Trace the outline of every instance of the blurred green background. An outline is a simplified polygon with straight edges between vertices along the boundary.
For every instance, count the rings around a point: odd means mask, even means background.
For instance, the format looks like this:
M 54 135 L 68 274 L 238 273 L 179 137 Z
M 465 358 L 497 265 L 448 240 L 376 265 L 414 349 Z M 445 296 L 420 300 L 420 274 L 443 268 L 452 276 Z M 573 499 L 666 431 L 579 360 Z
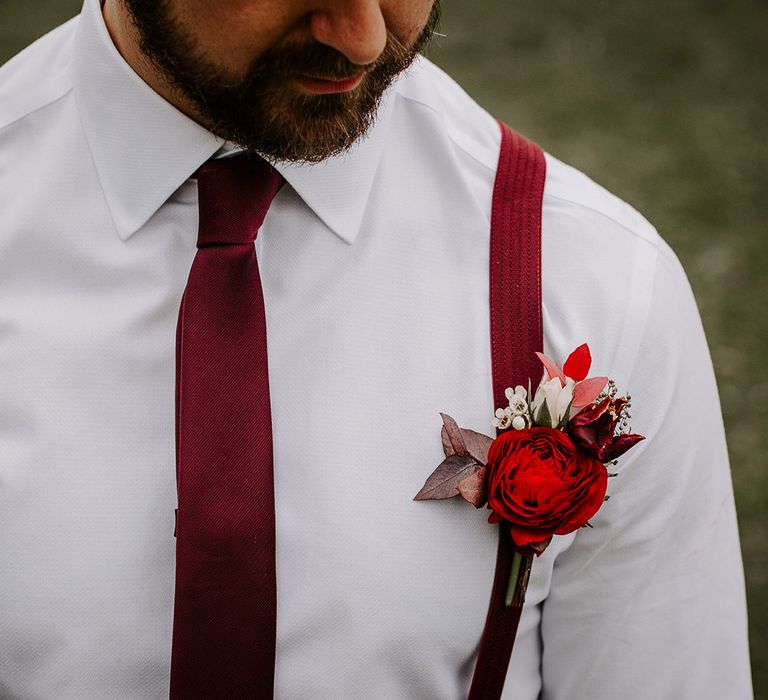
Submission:
M 659 230 L 681 257 L 698 299 L 717 372 L 729 442 L 747 579 L 755 697 L 768 699 L 768 472 L 764 455 L 768 454 L 768 373 L 762 359 L 768 345 L 768 231 L 768 3 L 761 0 L 669 0 L 662 3 L 637 0 L 474 0 L 446 0 L 441 33 L 429 50 L 428 55 L 455 77 L 482 105 L 558 157 L 579 168 L 640 210 Z M 0 64 L 27 44 L 80 9 L 80 0 L 0 0 Z

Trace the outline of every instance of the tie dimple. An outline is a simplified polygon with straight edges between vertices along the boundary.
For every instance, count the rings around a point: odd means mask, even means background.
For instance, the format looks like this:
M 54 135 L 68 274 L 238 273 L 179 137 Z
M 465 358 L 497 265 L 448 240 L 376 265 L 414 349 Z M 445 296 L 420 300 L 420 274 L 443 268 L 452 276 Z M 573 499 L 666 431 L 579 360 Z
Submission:
M 271 202 L 284 182 L 282 177 L 268 162 L 253 156 L 240 155 L 206 162 L 197 170 L 199 207 L 198 248 L 214 245 L 227 244 L 237 245 L 253 242 L 265 218 Z

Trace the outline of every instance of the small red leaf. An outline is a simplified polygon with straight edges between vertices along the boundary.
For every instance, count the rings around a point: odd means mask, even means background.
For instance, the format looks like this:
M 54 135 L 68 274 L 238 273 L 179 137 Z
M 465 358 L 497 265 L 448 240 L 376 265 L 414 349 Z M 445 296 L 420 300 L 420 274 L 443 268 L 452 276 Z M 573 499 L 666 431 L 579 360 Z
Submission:
M 562 371 L 557 365 L 557 364 L 548 357 L 542 353 L 536 351 L 536 354 L 544 366 L 550 380 L 556 377 L 560 379 L 562 387 L 566 385 L 565 376 Z
M 470 455 L 464 455 L 454 454 L 447 457 L 433 472 L 427 479 L 423 487 L 416 495 L 413 500 L 447 499 L 459 495 L 457 488 L 460 482 L 481 468 Z
M 577 382 L 584 380 L 589 372 L 592 360 L 590 352 L 586 342 L 578 347 L 570 354 L 563 367 L 564 374 Z
M 572 408 L 577 409 L 582 408 L 591 404 L 598 396 L 602 391 L 608 381 L 608 377 L 594 377 L 579 382 L 574 388 L 573 401 Z
M 482 467 L 475 472 L 458 483 L 457 488 L 461 496 L 467 501 L 477 508 L 481 507 L 485 504 L 487 491 L 486 482 L 486 477 L 487 467 Z

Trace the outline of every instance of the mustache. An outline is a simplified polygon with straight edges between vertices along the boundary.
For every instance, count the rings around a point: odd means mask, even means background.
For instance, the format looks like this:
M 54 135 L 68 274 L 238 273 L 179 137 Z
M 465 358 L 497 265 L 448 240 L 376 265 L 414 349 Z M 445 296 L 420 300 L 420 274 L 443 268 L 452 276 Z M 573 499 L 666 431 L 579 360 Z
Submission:
M 289 77 L 299 74 L 307 76 L 337 80 L 342 80 L 377 71 L 384 67 L 391 69 L 411 58 L 412 50 L 403 45 L 392 33 L 388 32 L 386 45 L 380 56 L 371 64 L 355 64 L 339 51 L 329 46 L 320 43 L 291 45 L 274 47 L 255 61 L 248 72 L 250 82 L 260 81 L 267 77 L 272 78 Z
M 385 47 L 378 59 L 371 64 L 363 65 L 353 63 L 342 53 L 328 45 L 317 43 L 298 43 L 275 46 L 253 62 L 250 68 L 249 75 L 253 82 L 274 76 L 283 77 L 299 74 L 336 80 L 342 80 L 368 73 L 375 75 L 397 72 L 407 67 L 412 61 L 415 55 L 427 45 L 439 26 L 442 13 L 442 0 L 434 0 L 428 19 L 420 34 L 411 46 L 405 46 L 394 33 L 388 30 Z

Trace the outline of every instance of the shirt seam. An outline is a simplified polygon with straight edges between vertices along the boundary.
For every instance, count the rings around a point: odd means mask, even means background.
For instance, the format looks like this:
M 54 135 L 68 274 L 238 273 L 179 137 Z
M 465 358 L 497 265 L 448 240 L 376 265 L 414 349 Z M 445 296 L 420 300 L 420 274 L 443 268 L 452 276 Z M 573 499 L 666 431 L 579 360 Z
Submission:
M 590 205 L 571 198 L 559 196 L 545 191 L 544 199 L 552 199 L 568 203 L 594 213 L 615 224 L 634 237 L 642 240 L 658 251 L 660 237 L 652 224 L 648 223 L 649 228 L 657 235 L 651 237 L 647 236 L 611 215 L 602 210 Z
M 487 164 L 476 155 L 471 152 L 465 146 L 455 139 L 449 130 L 449 137 L 452 143 L 464 153 L 468 156 L 474 161 L 484 168 L 490 173 L 495 173 L 498 168 Z
M 34 107 L 13 118 L 9 121 L 3 124 L 0 124 L 0 132 L 18 123 L 40 111 L 55 104 L 64 98 L 72 92 L 73 86 L 69 85 L 61 94 Z
M 475 162 L 484 168 L 490 173 L 494 173 L 496 168 L 490 165 L 469 150 L 459 141 L 455 137 L 452 130 L 446 123 L 446 132 L 452 144 L 468 156 Z M 415 96 L 405 94 L 398 92 L 398 97 L 416 104 L 427 109 L 435 115 L 439 117 L 445 124 L 445 117 L 435 106 Z
M 660 247 L 657 244 L 654 248 L 654 253 L 652 262 L 653 268 L 653 272 L 649 280 L 647 297 L 642 320 L 642 330 L 639 334 L 639 341 L 642 342 L 645 338 L 648 331 L 648 324 L 651 313 L 651 309 L 653 302 L 654 292 L 657 282 L 658 276 L 659 264 L 662 258 Z M 632 360 L 631 366 L 627 368 L 627 378 L 629 382 L 634 377 L 639 355 L 639 347 L 640 343 L 638 343 L 638 350 L 635 354 Z
M 592 212 L 620 227 L 633 236 L 641 239 L 658 250 L 658 240 L 654 240 L 600 209 L 575 199 L 560 196 L 549 192 L 545 189 L 544 198 L 562 201 Z M 450 128 L 446 128 L 446 132 L 452 144 L 471 159 L 490 173 L 495 173 L 497 169 L 490 165 L 468 149 L 456 138 Z M 443 115 L 431 104 L 415 96 L 398 92 L 398 97 L 409 101 L 425 108 L 442 119 L 444 119 Z M 650 222 L 648 225 L 653 228 Z

